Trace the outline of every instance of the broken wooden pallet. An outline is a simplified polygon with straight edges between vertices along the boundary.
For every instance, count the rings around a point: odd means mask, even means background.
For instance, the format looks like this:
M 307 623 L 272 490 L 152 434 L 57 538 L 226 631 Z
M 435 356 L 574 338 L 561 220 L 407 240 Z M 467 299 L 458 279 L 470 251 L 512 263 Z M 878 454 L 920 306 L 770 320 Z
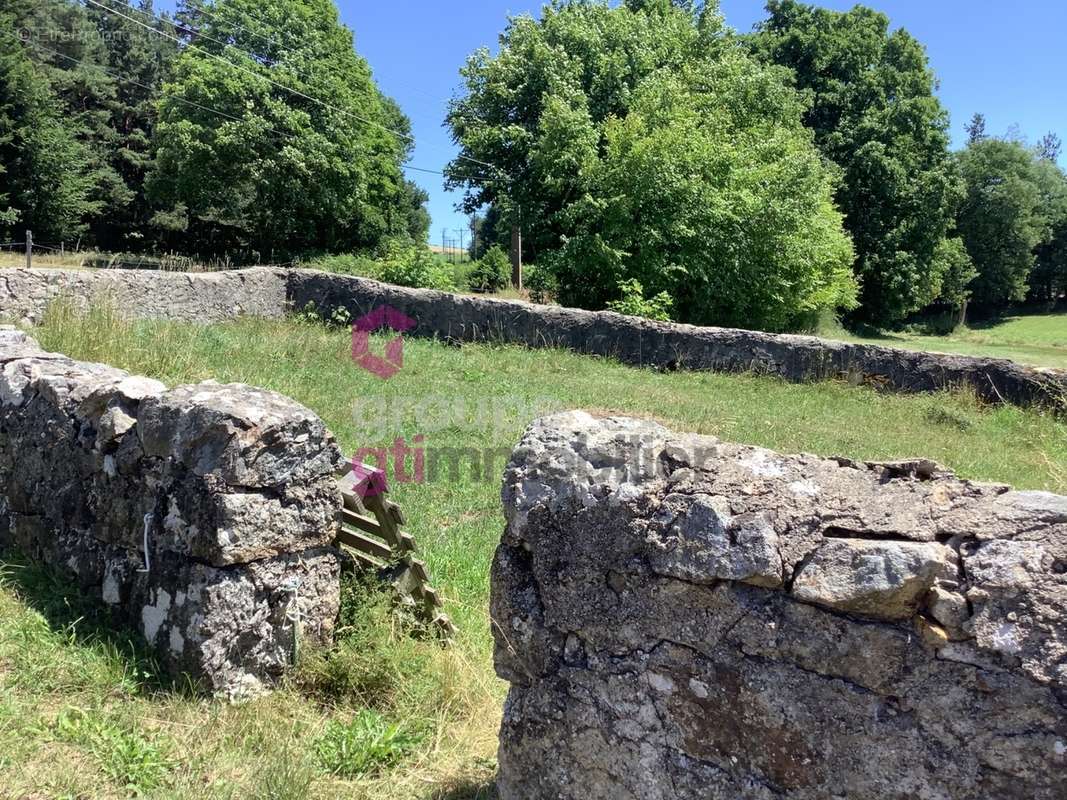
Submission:
M 442 598 L 432 585 L 424 562 L 415 557 L 415 539 L 400 527 L 406 523 L 398 505 L 387 498 L 384 477 L 381 470 L 362 464 L 358 474 L 350 468 L 337 479 L 342 495 L 341 525 L 336 541 L 350 549 L 358 562 L 389 577 L 402 603 L 410 607 L 419 618 L 429 623 L 448 637 L 455 633 L 455 626 L 444 611 Z

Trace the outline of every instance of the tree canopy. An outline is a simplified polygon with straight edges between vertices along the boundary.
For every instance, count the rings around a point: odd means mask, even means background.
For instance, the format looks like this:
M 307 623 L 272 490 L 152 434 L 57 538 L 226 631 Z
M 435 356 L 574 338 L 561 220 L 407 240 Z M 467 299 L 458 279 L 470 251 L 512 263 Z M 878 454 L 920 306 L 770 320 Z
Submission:
M 24 32 L 0 48 L 0 169 L 5 175 L 0 194 L 0 222 L 6 238 L 31 227 L 40 240 L 80 239 L 105 249 L 161 249 L 244 258 L 377 246 L 387 236 L 426 239 L 429 222 L 426 191 L 404 177 L 401 166 L 413 146 L 409 120 L 395 103 L 381 94 L 330 0 L 225 0 L 184 2 L 175 20 L 156 14 L 152 0 L 98 0 L 86 7 L 63 0 L 11 0 L 2 7 L 4 30 Z
M 214 245 L 212 249 L 253 248 L 262 252 L 298 252 L 309 249 L 342 250 L 375 245 L 386 236 L 406 233 L 413 200 L 400 168 L 412 145 L 406 117 L 378 91 L 366 62 L 355 53 L 351 33 L 340 24 L 331 0 L 218 0 L 211 7 L 211 16 L 198 16 L 196 44 L 183 50 L 159 101 L 160 116 L 156 131 L 157 159 L 148 181 L 151 196 L 170 209 L 171 223 Z M 228 116 L 224 120 L 200 107 L 209 107 Z
M 21 238 L 24 230 L 33 229 L 41 240 L 75 237 L 86 231 L 86 221 L 100 213 L 101 204 L 96 197 L 98 170 L 91 147 L 78 135 L 83 129 L 81 123 L 68 118 L 52 84 L 57 75 L 35 65 L 26 44 L 7 42 L 0 50 L 0 176 L 0 238 Z M 44 16 L 59 10 L 55 3 L 32 3 L 25 0 L 15 0 L 0 8 L 0 31 L 30 30 L 40 26 Z
M 983 138 L 971 142 L 959 156 L 960 170 L 966 185 L 966 195 L 959 213 L 958 226 L 964 242 L 977 270 L 977 275 L 972 285 L 975 303 L 990 307 L 1002 306 L 1025 298 L 1028 278 L 1035 261 L 1034 249 L 1047 235 L 1048 221 L 1042 210 L 1044 196 L 1040 182 L 1043 176 L 1039 173 L 1032 153 L 1022 143 L 994 138 Z M 1046 175 L 1049 184 L 1044 191 L 1056 191 L 1051 184 L 1052 175 Z
M 788 67 L 811 104 L 803 116 L 823 154 L 840 168 L 841 182 L 835 196 L 856 249 L 855 269 L 861 285 L 859 315 L 870 322 L 896 322 L 937 298 L 950 266 L 942 256 L 962 190 L 949 153 L 948 115 L 934 94 L 936 82 L 922 45 L 901 28 L 891 32 L 887 16 L 862 6 L 840 13 L 791 0 L 768 0 L 768 17 L 749 40 L 754 54 L 768 62 Z
M 452 103 L 447 119 L 464 157 L 496 165 L 502 171 L 472 176 L 472 161 L 458 159 L 449 166 L 451 184 L 465 187 L 467 211 L 489 204 L 522 221 L 524 241 L 557 276 L 561 301 L 600 309 L 619 297 L 620 287 L 635 279 L 653 297 L 666 290 L 673 298 L 679 320 L 785 329 L 822 310 L 852 305 L 855 287 L 850 274 L 852 251 L 832 202 L 832 180 L 800 119 L 804 105 L 775 68 L 757 64 L 724 27 L 712 3 L 698 9 L 684 2 L 632 2 L 613 8 L 606 2 L 553 2 L 538 19 L 513 17 L 502 36 L 498 55 L 478 50 L 462 70 L 468 93 Z

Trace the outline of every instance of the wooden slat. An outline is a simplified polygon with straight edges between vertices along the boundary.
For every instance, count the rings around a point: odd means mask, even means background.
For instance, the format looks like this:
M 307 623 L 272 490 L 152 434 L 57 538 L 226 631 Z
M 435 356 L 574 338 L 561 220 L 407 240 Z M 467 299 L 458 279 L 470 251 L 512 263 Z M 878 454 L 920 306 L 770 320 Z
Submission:
M 363 535 L 351 529 L 343 528 L 338 533 L 338 541 L 359 551 L 387 561 L 393 557 L 393 552 L 391 548 L 375 539 Z
M 393 585 L 401 603 L 411 608 L 415 614 L 435 627 L 446 637 L 452 636 L 456 630 L 454 623 L 442 610 L 443 598 L 430 583 L 430 577 L 424 562 L 414 557 L 416 546 L 414 536 L 400 529 L 406 522 L 400 507 L 381 493 L 362 497 L 354 487 L 357 479 L 350 469 L 337 479 L 342 495 L 342 527 L 337 540 L 351 549 L 358 561 L 378 570 L 383 570 L 398 558 L 402 559 L 394 573 Z
M 358 496 L 351 492 L 346 491 L 342 491 L 343 504 L 343 508 L 352 512 L 361 514 L 366 512 L 366 510 L 359 499 Z
M 401 509 L 397 504 L 391 501 L 386 501 L 385 506 L 390 515 L 397 525 L 405 525 L 406 522 Z
M 442 630 L 445 636 L 450 636 L 455 634 L 456 630 L 454 623 L 451 620 L 449 616 L 443 613 L 439 613 L 433 619 L 432 624 L 433 624 Z
M 376 520 L 353 512 L 347 509 L 342 509 L 342 522 L 350 526 L 371 534 L 378 536 L 384 539 L 385 536 L 381 526 Z
M 351 550 L 351 555 L 370 569 L 378 570 L 383 568 L 385 564 L 379 560 L 368 554 L 357 550 Z
M 363 497 L 363 505 L 372 512 L 377 519 L 382 529 L 382 536 L 391 546 L 399 548 L 401 540 L 398 527 L 395 522 L 385 509 L 381 495 Z
M 429 575 L 424 562 L 417 559 L 411 558 L 409 561 L 409 565 L 418 579 L 424 583 L 429 583 Z

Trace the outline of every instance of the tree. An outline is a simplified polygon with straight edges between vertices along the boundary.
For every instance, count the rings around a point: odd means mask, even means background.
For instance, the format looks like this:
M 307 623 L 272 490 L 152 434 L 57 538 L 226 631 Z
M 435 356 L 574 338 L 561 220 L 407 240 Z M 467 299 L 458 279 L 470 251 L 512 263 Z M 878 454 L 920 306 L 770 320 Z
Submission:
M 1051 162 L 1056 162 L 1062 150 L 1062 142 L 1059 136 L 1053 132 L 1048 132 L 1039 142 L 1036 149 L 1038 157 L 1043 160 Z
M 823 154 L 840 168 L 841 182 L 835 196 L 856 249 L 855 270 L 861 284 L 859 317 L 876 323 L 895 323 L 934 300 L 943 281 L 944 262 L 938 257 L 963 191 L 949 152 L 948 115 L 934 94 L 936 82 L 922 45 L 901 28 L 890 33 L 888 17 L 859 5 L 846 12 L 836 12 L 788 0 L 768 0 L 768 18 L 749 39 L 753 52 L 765 61 L 789 68 L 811 103 L 804 118 Z
M 293 253 L 309 250 L 341 251 L 374 246 L 386 237 L 410 232 L 412 195 L 400 169 L 411 141 L 392 131 L 399 110 L 381 95 L 364 60 L 354 52 L 352 34 L 340 24 L 331 0 L 217 0 L 198 18 L 200 36 L 179 57 L 159 103 L 159 119 L 155 129 L 157 157 L 149 177 L 149 192 L 169 213 L 156 219 L 173 227 L 185 227 L 205 252 L 252 249 L 260 252 Z M 229 116 L 224 118 L 189 104 L 211 107 Z
M 1029 298 L 1038 302 L 1053 303 L 1067 291 L 1067 176 L 1054 160 L 1046 158 L 1047 153 L 1038 148 L 1038 161 L 1034 166 L 1040 198 L 1040 212 L 1046 223 L 1044 236 L 1035 249 L 1035 262 L 1029 278 Z
M 152 141 L 156 120 L 156 103 L 178 52 L 178 45 L 169 37 L 152 33 L 122 16 L 91 6 L 88 12 L 103 44 L 102 65 L 112 74 L 122 76 L 103 108 L 107 115 L 108 135 L 106 142 L 107 163 L 120 182 L 115 200 L 94 226 L 98 245 L 106 249 L 142 249 L 153 244 L 160 233 L 151 223 L 155 209 L 145 193 L 146 177 L 155 164 Z M 141 0 L 135 9 L 124 0 L 100 0 L 125 16 L 136 19 L 172 37 L 176 31 L 168 21 L 156 21 L 152 0 Z
M 957 225 L 964 243 L 978 273 L 972 285 L 975 302 L 987 309 L 998 309 L 1025 296 L 1028 278 L 1034 263 L 1034 248 L 1046 237 L 1047 221 L 1042 212 L 1043 195 L 1034 158 L 1029 150 L 1018 142 L 984 138 L 972 143 L 957 157 L 966 187 L 966 195 L 960 210 Z
M 968 138 L 968 143 L 972 144 L 986 139 L 986 121 L 983 114 L 976 112 L 972 117 L 965 127 Z
M 956 311 L 955 324 L 960 325 L 965 322 L 967 306 L 972 294 L 970 285 L 978 274 L 961 238 L 957 237 L 943 239 L 940 243 L 935 257 L 940 264 L 939 272 L 942 277 L 936 304 Z
M 99 209 L 90 195 L 93 189 L 92 156 L 86 144 L 79 140 L 62 113 L 62 103 L 53 91 L 48 79 L 31 61 L 29 43 L 13 42 L 0 48 L 0 174 L 4 175 L 0 195 L 0 236 L 21 238 L 24 229 L 32 229 L 40 242 L 73 238 L 85 230 L 85 221 Z M 0 30 L 35 30 L 29 21 L 39 6 L 21 0 L 13 0 L 0 9 Z
M 469 213 L 487 205 L 509 222 L 521 215 L 524 249 L 536 251 L 539 266 L 555 273 L 560 302 L 602 309 L 636 279 L 650 298 L 667 291 L 679 320 L 781 329 L 796 327 L 821 310 L 852 305 L 855 287 L 850 275 L 851 249 L 831 200 L 831 179 L 800 120 L 802 105 L 797 93 L 783 84 L 779 70 L 756 64 L 726 32 L 714 5 L 664 2 L 630 2 L 614 9 L 606 2 L 557 2 L 544 8 L 541 19 L 511 18 L 497 55 L 478 50 L 462 70 L 468 93 L 451 104 L 447 120 L 463 155 L 449 166 L 450 185 L 466 187 L 464 209 Z M 466 158 L 494 165 L 471 178 L 477 165 Z
M 58 0 L 41 0 L 35 7 L 28 25 L 33 34 L 30 51 L 59 102 L 64 126 L 85 146 L 88 156 L 87 169 L 92 207 L 83 219 L 91 225 L 113 216 L 130 201 L 132 194 L 109 161 L 117 143 L 109 109 L 116 99 L 117 79 L 101 68 L 106 62 L 106 50 L 95 24 L 83 6 Z

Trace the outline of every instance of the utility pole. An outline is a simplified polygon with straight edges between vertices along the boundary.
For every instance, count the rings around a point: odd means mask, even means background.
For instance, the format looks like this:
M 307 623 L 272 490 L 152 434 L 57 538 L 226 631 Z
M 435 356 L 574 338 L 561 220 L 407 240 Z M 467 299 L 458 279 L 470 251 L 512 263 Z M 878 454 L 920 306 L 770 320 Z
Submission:
M 443 227 L 442 230 L 442 253 L 447 259 L 448 255 L 447 238 L 447 228 Z
M 460 241 L 458 258 L 461 263 L 463 259 L 464 247 L 464 230 L 462 227 L 456 230 L 459 236 L 459 243 Z
M 511 244 L 510 251 L 512 270 L 512 286 L 517 290 L 521 291 L 523 287 L 522 270 L 522 244 L 521 221 L 520 211 L 517 209 L 511 225 Z
M 477 261 L 478 251 L 478 220 L 477 213 L 472 213 L 470 227 L 472 240 L 472 259 Z
M 27 230 L 25 234 L 25 244 L 26 266 L 27 269 L 32 268 L 32 252 L 33 242 L 32 231 Z

